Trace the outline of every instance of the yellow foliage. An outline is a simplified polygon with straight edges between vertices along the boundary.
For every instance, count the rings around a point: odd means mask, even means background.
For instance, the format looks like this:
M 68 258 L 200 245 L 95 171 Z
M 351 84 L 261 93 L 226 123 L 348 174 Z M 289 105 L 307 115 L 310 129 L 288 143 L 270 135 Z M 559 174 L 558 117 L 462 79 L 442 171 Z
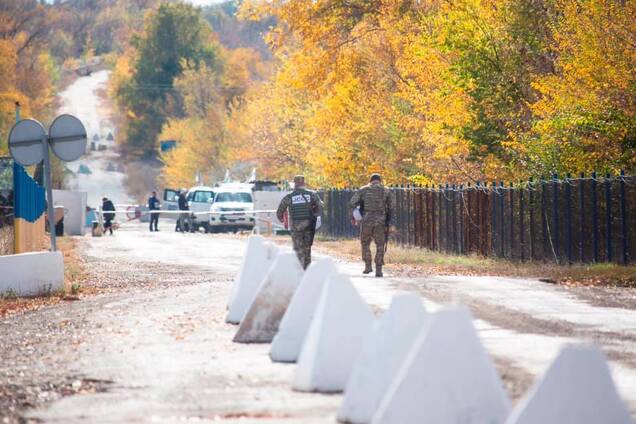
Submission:
M 233 112 L 231 130 L 241 146 L 235 160 L 256 162 L 267 177 L 282 178 L 302 171 L 317 185 L 341 187 L 362 184 L 371 172 L 382 172 L 390 183 L 447 181 L 452 183 L 497 178 L 515 179 L 555 172 L 575 172 L 594 168 L 615 171 L 620 167 L 636 171 L 636 15 L 636 3 L 607 0 L 554 0 L 538 6 L 531 0 L 477 0 L 405 2 L 401 0 L 354 1 L 249 0 L 242 3 L 241 17 L 253 20 L 273 15 L 279 23 L 266 37 L 276 56 L 277 70 L 272 79 L 249 92 L 243 105 Z
M 7 144 L 8 134 L 15 121 L 15 105 L 17 101 L 21 105 L 21 117 L 33 117 L 42 121 L 48 120 L 53 109 L 54 91 L 54 84 L 53 77 L 55 71 L 52 59 L 39 40 L 31 34 L 20 29 L 20 22 L 26 24 L 40 11 L 39 7 L 21 17 L 20 10 L 12 7 L 8 7 L 0 11 L 0 156 L 8 153 Z

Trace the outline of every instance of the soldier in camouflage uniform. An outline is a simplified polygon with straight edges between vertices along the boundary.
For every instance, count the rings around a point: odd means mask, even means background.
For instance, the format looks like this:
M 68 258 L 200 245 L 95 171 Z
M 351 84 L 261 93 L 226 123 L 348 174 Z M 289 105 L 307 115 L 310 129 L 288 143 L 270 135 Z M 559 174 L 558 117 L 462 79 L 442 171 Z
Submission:
M 372 272 L 372 257 L 370 245 L 372 240 L 375 242 L 376 248 L 375 262 L 376 268 L 376 277 L 383 277 L 382 267 L 384 262 L 384 257 L 386 238 L 386 230 L 390 224 L 392 209 L 392 200 L 389 190 L 382 185 L 380 174 L 373 174 L 368 185 L 362 187 L 352 197 L 350 203 L 350 215 L 353 221 L 353 209 L 360 207 L 362 218 L 360 232 L 360 237 L 362 253 L 362 258 L 365 263 L 365 268 L 363 273 L 367 274 Z
M 311 261 L 311 248 L 313 241 L 316 228 L 316 221 L 322 213 L 322 202 L 316 192 L 305 189 L 305 183 L 304 176 L 299 175 L 294 177 L 294 190 L 283 198 L 277 210 L 277 218 L 283 222 L 284 213 L 288 210 L 289 218 L 289 228 L 291 232 L 293 247 L 299 259 L 302 266 L 306 269 Z

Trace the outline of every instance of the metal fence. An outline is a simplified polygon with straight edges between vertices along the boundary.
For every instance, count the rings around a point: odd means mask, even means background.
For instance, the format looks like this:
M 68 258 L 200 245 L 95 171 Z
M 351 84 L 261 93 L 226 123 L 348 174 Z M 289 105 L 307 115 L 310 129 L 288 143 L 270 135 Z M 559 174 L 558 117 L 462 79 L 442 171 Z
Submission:
M 0 255 L 4 255 L 13 253 L 13 240 L 14 234 L 13 225 L 14 221 L 13 206 L 13 162 L 10 158 L 0 157 Z
M 442 252 L 461 254 L 475 254 L 518 261 L 550 261 L 558 263 L 581 263 L 612 262 L 624 264 L 636 262 L 636 176 L 598 176 L 594 173 L 590 176 L 558 178 L 555 174 L 552 179 L 514 184 L 497 183 L 466 185 L 442 185 L 433 187 L 405 186 L 390 187 L 395 207 L 392 223 L 396 228 L 391 241 L 400 245 L 419 247 Z M 358 236 L 358 228 L 350 223 L 348 203 L 355 190 L 325 190 L 320 193 L 325 203 L 323 233 L 333 238 L 352 238 Z

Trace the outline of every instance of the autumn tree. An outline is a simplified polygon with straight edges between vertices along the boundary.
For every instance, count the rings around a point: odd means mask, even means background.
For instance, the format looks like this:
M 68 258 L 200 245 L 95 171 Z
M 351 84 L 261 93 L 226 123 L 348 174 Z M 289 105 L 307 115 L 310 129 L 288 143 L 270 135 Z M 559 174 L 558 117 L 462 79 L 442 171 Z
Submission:
M 120 64 L 120 68 L 130 73 L 119 78 L 116 94 L 120 107 L 125 111 L 124 132 L 125 136 L 122 146 L 124 153 L 138 157 L 153 157 L 156 153 L 157 137 L 168 116 L 174 112 L 174 80 L 188 67 L 198 68 L 203 65 L 213 68 L 221 67 L 219 48 L 210 28 L 201 18 L 199 9 L 183 4 L 162 4 L 150 17 L 143 33 L 133 39 L 132 61 L 123 56 L 122 61 L 129 60 L 129 65 Z
M 525 163 L 531 166 L 535 174 L 557 171 L 562 173 L 595 170 L 615 173 L 622 169 L 632 173 L 636 171 L 636 3 L 609 0 L 571 1 L 557 1 L 561 13 L 551 28 L 554 36 L 554 50 L 558 51 L 554 74 L 547 74 L 533 81 L 533 86 L 540 94 L 540 98 L 530 106 L 536 118 L 531 131 L 517 144 L 510 147 L 520 151 Z
M 462 0 L 451 2 L 428 0 L 415 2 L 398 0 L 354 1 L 253 0 L 242 3 L 241 14 L 245 19 L 276 19 L 277 25 L 266 35 L 278 66 L 275 76 L 237 117 L 243 136 L 255 138 L 260 134 L 268 134 L 258 150 L 280 152 L 283 145 L 286 153 L 260 162 L 266 173 L 279 176 L 292 162 L 319 184 L 340 186 L 360 184 L 371 170 L 381 171 L 393 182 L 467 181 L 488 178 L 516 178 L 588 170 L 592 167 L 615 171 L 621 167 L 634 171 L 634 42 L 634 3 L 606 0 Z M 294 141 L 289 141 L 287 127 L 254 116 L 256 109 L 284 117 L 294 110 L 301 123 L 295 125 Z M 295 96 L 280 96 L 291 89 Z

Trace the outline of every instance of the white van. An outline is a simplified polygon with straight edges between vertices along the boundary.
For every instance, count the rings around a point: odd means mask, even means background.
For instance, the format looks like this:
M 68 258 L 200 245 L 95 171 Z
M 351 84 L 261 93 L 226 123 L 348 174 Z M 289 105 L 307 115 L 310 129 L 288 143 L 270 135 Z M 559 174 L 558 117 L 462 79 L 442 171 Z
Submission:
M 210 231 L 236 231 L 240 229 L 246 229 L 250 230 L 255 226 L 254 207 L 252 192 L 250 186 L 240 185 L 225 185 L 215 188 L 215 195 L 213 204 L 209 209 L 210 213 L 209 217 L 208 226 Z

